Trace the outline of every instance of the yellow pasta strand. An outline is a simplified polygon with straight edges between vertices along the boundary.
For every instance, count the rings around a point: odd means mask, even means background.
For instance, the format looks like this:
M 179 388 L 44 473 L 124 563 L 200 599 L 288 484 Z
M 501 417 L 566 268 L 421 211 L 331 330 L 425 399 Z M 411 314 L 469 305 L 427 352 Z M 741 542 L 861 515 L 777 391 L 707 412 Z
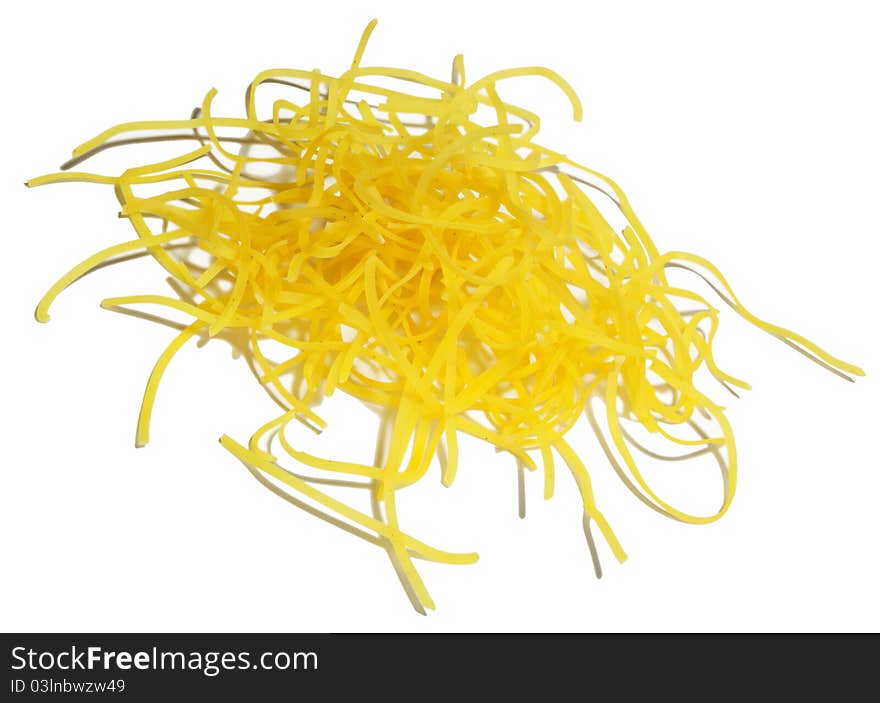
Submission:
M 703 370 L 729 390 L 750 386 L 719 368 L 712 351 L 720 314 L 700 293 L 670 284 L 666 270 L 677 267 L 695 274 L 740 316 L 839 375 L 863 375 L 863 370 L 832 355 L 796 332 L 763 320 L 746 308 L 716 265 L 693 253 L 658 250 L 614 181 L 534 141 L 541 127 L 538 113 L 503 100 L 505 81 L 537 76 L 558 87 L 579 121 L 583 106 L 571 86 L 555 72 L 541 67 L 506 68 L 467 84 L 463 56 L 456 56 L 449 82 L 403 68 L 362 66 L 374 20 L 364 31 L 349 68 L 338 77 L 316 70 L 274 69 L 261 72 L 247 88 L 244 117 L 214 116 L 210 90 L 190 119 L 139 121 L 114 126 L 75 148 L 70 166 L 150 132 L 149 141 L 196 141 L 200 147 L 112 175 L 66 170 L 30 180 L 28 186 L 77 181 L 112 185 L 137 238 L 89 255 L 51 286 L 36 308 L 36 319 L 46 323 L 52 301 L 73 281 L 99 266 L 139 251 L 151 256 L 170 276 L 178 297 L 144 294 L 105 299 L 103 307 L 160 306 L 192 318 L 158 359 L 147 384 L 137 426 L 136 445 L 147 444 L 152 409 L 164 370 L 192 336 L 239 335 L 257 379 L 284 411 L 259 425 L 245 447 L 224 434 L 220 443 L 273 492 L 359 537 L 385 547 L 414 606 L 422 612 L 435 606 L 412 561 L 413 557 L 451 564 L 474 563 L 478 555 L 436 550 L 402 532 L 397 508 L 401 490 L 426 478 L 436 457 L 443 456 L 439 479 L 448 487 L 467 466 L 458 442 L 463 433 L 511 454 L 518 466 L 543 470 L 545 500 L 556 492 L 555 453 L 569 469 L 581 496 L 585 534 L 598 576 L 602 574 L 590 526 L 595 525 L 618 561 L 627 555 L 600 509 L 587 468 L 565 437 L 585 411 L 610 464 L 637 498 L 665 516 L 695 525 L 715 521 L 730 507 L 737 481 L 736 446 L 724 409 L 697 388 Z M 328 424 L 314 409 L 319 398 L 339 391 L 387 410 L 390 433 L 386 448 L 371 464 L 343 461 L 302 451 L 293 420 L 318 433 Z M 682 449 L 678 461 L 712 453 L 722 470 L 723 494 L 719 509 L 706 515 L 684 512 L 658 493 L 639 466 L 634 449 L 658 457 L 633 437 L 633 426 Z M 317 485 L 370 489 L 373 514 L 355 508 Z M 607 440 L 590 406 L 604 402 Z M 297 474 L 289 464 L 314 470 L 318 476 Z M 269 85 L 285 96 L 264 100 Z

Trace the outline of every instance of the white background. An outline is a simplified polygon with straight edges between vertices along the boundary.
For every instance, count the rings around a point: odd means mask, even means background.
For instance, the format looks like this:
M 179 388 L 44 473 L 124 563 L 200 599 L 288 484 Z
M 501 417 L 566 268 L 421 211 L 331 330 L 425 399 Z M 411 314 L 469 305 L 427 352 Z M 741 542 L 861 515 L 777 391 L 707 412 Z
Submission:
M 0 172 L 3 210 L 2 487 L 0 494 L 0 628 L 11 631 L 686 630 L 876 630 L 880 624 L 878 409 L 878 321 L 879 67 L 876 3 L 693 2 L 301 3 L 264 1 L 257 3 L 15 3 L 5 10 L 2 38 L 4 164 Z M 539 476 L 527 476 L 527 519 L 517 518 L 516 475 L 511 459 L 478 445 L 464 445 L 459 480 L 445 491 L 434 469 L 423 486 L 401 495 L 401 519 L 415 535 L 443 549 L 480 551 L 479 565 L 464 567 L 417 563 L 439 608 L 427 617 L 414 614 L 383 551 L 302 513 L 262 488 L 216 441 L 224 431 L 242 442 L 275 408 L 224 343 L 187 346 L 172 363 L 159 392 L 150 446 L 136 451 L 132 443 L 138 406 L 149 369 L 174 332 L 98 308 L 103 296 L 167 291 L 159 268 L 143 260 L 103 270 L 80 281 L 57 301 L 51 324 L 37 325 L 31 313 L 42 292 L 69 266 L 99 248 L 132 237 L 108 187 L 73 184 L 25 191 L 23 180 L 56 169 L 75 145 L 118 121 L 185 117 L 212 85 L 219 89 L 217 113 L 239 114 L 246 82 L 267 66 L 344 71 L 365 23 L 380 18 L 363 63 L 405 66 L 445 78 L 454 53 L 464 52 L 469 78 L 513 65 L 545 64 L 566 76 L 584 100 L 584 122 L 572 124 L 563 98 L 533 80 L 509 94 L 545 114 L 543 142 L 606 172 L 621 183 L 660 249 L 694 250 L 717 262 L 754 312 L 798 330 L 869 372 L 854 385 L 829 374 L 724 310 L 716 347 L 720 364 L 755 387 L 739 401 L 711 391 L 729 410 L 741 457 L 741 483 L 733 508 L 723 520 L 707 527 L 682 526 L 649 511 L 624 490 L 581 425 L 570 436 L 591 469 L 601 505 L 631 557 L 622 567 L 603 549 L 605 578 L 592 578 L 574 486 L 560 477 L 556 498 L 543 503 Z M 367 412 L 336 398 L 321 408 L 332 429 L 307 446 L 326 455 L 371 439 Z

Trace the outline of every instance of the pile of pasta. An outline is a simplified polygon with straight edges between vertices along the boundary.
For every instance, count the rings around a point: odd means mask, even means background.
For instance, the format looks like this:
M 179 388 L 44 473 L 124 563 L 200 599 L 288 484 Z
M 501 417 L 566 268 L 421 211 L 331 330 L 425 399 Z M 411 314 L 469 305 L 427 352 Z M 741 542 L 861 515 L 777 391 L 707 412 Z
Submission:
M 598 435 L 617 471 L 640 500 L 667 516 L 689 523 L 713 522 L 728 509 L 737 483 L 734 437 L 722 408 L 695 386 L 697 371 L 705 370 L 730 389 L 748 385 L 718 368 L 712 352 L 719 311 L 700 294 L 671 284 L 666 271 L 675 265 L 698 274 L 740 315 L 841 375 L 863 373 L 793 332 L 761 320 L 744 308 L 719 270 L 707 260 L 688 252 L 659 252 L 614 181 L 536 142 L 540 116 L 501 97 L 504 82 L 529 75 L 551 81 L 570 101 L 577 121 L 582 107 L 572 88 L 557 73 L 538 67 L 503 70 L 467 83 L 462 57 L 455 57 L 452 80 L 439 80 L 410 70 L 360 65 L 373 22 L 363 34 L 350 69 L 335 77 L 316 71 L 282 69 L 262 71 L 248 86 L 244 117 L 214 116 L 212 90 L 190 119 L 125 123 L 108 130 L 74 150 L 75 163 L 103 149 L 132 141 L 192 141 L 184 154 L 108 176 L 69 169 L 28 181 L 32 186 L 69 180 L 113 185 L 136 237 L 92 255 L 63 276 L 39 303 L 36 319 L 46 322 L 51 301 L 68 285 L 100 264 L 145 251 L 170 275 L 180 296 L 136 295 L 104 299 L 103 306 L 165 306 L 191 318 L 159 358 L 147 384 L 137 428 L 137 445 L 147 444 L 152 407 L 163 372 L 179 349 L 193 337 L 241 333 L 260 382 L 284 408 L 242 445 L 224 434 L 220 442 L 269 488 L 302 506 L 316 506 L 331 522 L 387 548 L 417 609 L 434 607 L 412 559 L 469 564 L 478 556 L 440 551 L 405 533 L 398 522 L 397 497 L 401 490 L 423 479 L 440 454 L 442 484 L 452 485 L 460 462 L 458 444 L 464 434 L 489 443 L 527 468 L 542 470 L 545 498 L 553 496 L 557 468 L 571 473 L 582 496 L 585 530 L 598 568 L 591 526 L 595 526 L 619 561 L 626 555 L 596 502 L 587 468 L 565 437 L 595 398 L 604 402 L 607 435 Z M 684 447 L 688 457 L 713 452 L 722 466 L 724 493 L 719 509 L 710 515 L 690 515 L 662 499 L 640 472 L 628 422 Z M 390 412 L 390 437 L 380 462 L 359 464 L 315 456 L 300 449 L 289 428 L 295 421 L 319 433 L 327 424 L 317 411 L 321 399 L 338 391 Z M 361 481 L 372 490 L 374 511 L 362 511 L 333 496 L 318 482 L 284 465 L 292 460 L 326 475 Z M 282 94 L 261 114 L 259 96 L 271 87 Z M 711 421 L 713 432 L 700 429 L 699 418 Z

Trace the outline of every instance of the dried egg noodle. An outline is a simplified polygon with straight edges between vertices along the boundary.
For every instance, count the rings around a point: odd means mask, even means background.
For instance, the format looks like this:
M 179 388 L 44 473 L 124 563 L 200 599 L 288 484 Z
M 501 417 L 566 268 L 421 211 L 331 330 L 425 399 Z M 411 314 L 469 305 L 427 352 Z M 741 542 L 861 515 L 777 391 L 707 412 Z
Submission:
M 669 284 L 665 269 L 675 265 L 697 274 L 740 315 L 840 375 L 864 373 L 793 332 L 763 321 L 745 309 L 717 267 L 693 253 L 657 251 L 620 189 L 610 179 L 536 143 L 539 115 L 501 99 L 501 83 L 523 76 L 542 77 L 562 90 L 580 121 L 581 104 L 570 86 L 555 72 L 537 67 L 502 70 L 467 84 L 461 56 L 456 57 L 451 82 L 397 68 L 360 66 L 373 22 L 365 29 L 350 69 L 338 77 L 307 70 L 278 69 L 261 72 L 248 87 L 244 118 L 214 117 L 211 90 L 191 119 L 126 123 L 107 130 L 74 150 L 74 163 L 143 131 L 167 135 L 152 140 L 192 140 L 201 146 L 171 159 L 130 168 L 116 177 L 68 170 L 30 180 L 30 187 L 69 180 L 112 184 L 137 238 L 97 252 L 64 275 L 38 304 L 35 317 L 45 323 L 51 302 L 65 287 L 98 265 L 138 251 L 150 254 L 168 273 L 184 296 L 136 295 L 103 300 L 103 307 L 145 305 L 170 307 L 193 318 L 160 356 L 149 379 L 137 427 L 137 445 L 148 442 L 151 410 L 162 374 L 176 352 L 191 338 L 240 330 L 262 383 L 286 411 L 260 427 L 245 446 L 224 435 L 220 442 L 271 490 L 314 512 L 316 503 L 333 523 L 387 548 L 417 609 L 434 607 L 412 558 L 459 564 L 476 562 L 477 554 L 440 552 L 401 531 L 395 501 L 400 490 L 422 479 L 443 445 L 442 483 L 452 484 L 459 464 L 458 437 L 471 434 L 514 456 L 523 467 L 543 470 L 545 498 L 553 495 L 558 460 L 574 477 L 582 499 L 590 549 L 599 570 L 590 528 L 594 524 L 620 562 L 627 557 L 596 502 L 587 469 L 564 437 L 595 397 L 605 402 L 608 438 L 589 417 L 612 464 L 632 491 L 653 509 L 685 523 L 710 523 L 725 513 L 735 492 L 737 463 L 733 435 L 723 410 L 693 385 L 697 371 L 703 368 L 729 389 L 748 385 L 717 367 L 712 352 L 719 311 L 698 293 Z M 725 495 L 714 515 L 689 515 L 661 498 L 639 471 L 627 422 L 683 446 L 684 458 L 713 452 L 721 465 Z M 376 466 L 317 457 L 297 449 L 294 419 L 318 432 L 327 425 L 315 410 L 317 400 L 338 390 L 393 413 L 385 459 Z M 327 482 L 292 473 L 270 450 L 276 445 L 293 460 L 338 478 L 356 479 L 373 490 L 374 513 L 360 511 L 320 489 Z M 271 85 L 286 92 L 267 115 L 258 116 L 257 93 Z M 596 196 L 607 199 L 627 224 L 615 228 L 597 206 Z M 181 243 L 202 251 L 208 263 L 199 266 L 174 253 Z M 287 359 L 270 361 L 266 343 L 288 350 Z M 718 429 L 709 435 L 697 422 L 701 416 Z

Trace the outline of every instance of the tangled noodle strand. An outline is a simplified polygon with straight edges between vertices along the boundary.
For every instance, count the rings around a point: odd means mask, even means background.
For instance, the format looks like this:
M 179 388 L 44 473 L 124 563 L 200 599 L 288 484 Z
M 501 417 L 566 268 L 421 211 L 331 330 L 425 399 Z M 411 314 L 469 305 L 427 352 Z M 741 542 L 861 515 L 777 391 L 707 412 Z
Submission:
M 129 122 L 109 129 L 73 151 L 75 163 L 109 146 L 134 141 L 125 135 L 158 131 L 167 140 L 193 139 L 201 145 L 175 158 L 130 168 L 117 176 L 65 171 L 30 180 L 29 186 L 79 180 L 112 185 L 137 238 L 102 250 L 71 269 L 40 300 L 35 317 L 45 323 L 53 299 L 74 280 L 102 263 L 142 250 L 153 256 L 186 296 L 138 295 L 105 299 L 103 307 L 150 305 L 172 308 L 193 318 L 160 356 L 149 378 L 137 426 L 137 446 L 147 444 L 152 407 L 163 371 L 190 338 L 236 330 L 245 335 L 261 382 L 286 410 L 257 430 L 246 447 L 224 435 L 220 442 L 271 490 L 314 512 L 303 498 L 318 504 L 340 526 L 387 548 L 417 609 L 434 607 L 411 558 L 471 564 L 478 556 L 438 551 L 401 531 L 395 501 L 398 491 L 421 480 L 443 445 L 443 485 L 453 484 L 459 462 L 458 437 L 469 434 L 510 453 L 527 469 L 543 468 L 545 499 L 554 495 L 554 454 L 571 473 L 580 491 L 590 549 L 600 572 L 590 527 L 594 523 L 619 561 L 626 555 L 595 501 L 588 470 L 564 437 L 595 397 L 604 401 L 610 442 L 590 415 L 601 444 L 630 489 L 653 509 L 685 523 L 709 523 L 728 511 L 736 486 L 736 446 L 724 411 L 693 385 L 701 367 L 730 389 L 749 386 L 718 368 L 711 351 L 719 312 L 698 293 L 669 284 L 666 268 L 683 267 L 701 276 L 739 315 L 841 375 L 864 373 L 791 331 L 763 321 L 746 310 L 716 266 L 693 253 L 657 251 L 617 184 L 537 142 L 539 116 L 499 97 L 502 82 L 533 75 L 553 82 L 570 101 L 577 121 L 582 107 L 572 88 L 557 73 L 538 67 L 503 70 L 466 84 L 462 57 L 456 57 L 451 82 L 403 69 L 360 65 L 374 22 L 365 29 L 350 69 L 337 78 L 317 71 L 278 69 L 261 72 L 248 87 L 244 118 L 213 116 L 213 89 L 189 120 Z M 660 497 L 639 470 L 631 449 L 638 446 L 621 421 L 632 422 L 688 450 L 687 458 L 713 452 L 723 470 L 724 496 L 715 514 L 692 516 Z M 385 458 L 372 465 L 326 459 L 297 450 L 292 421 L 319 432 L 327 424 L 313 409 L 322 396 L 339 391 L 394 412 Z M 345 484 L 371 487 L 377 508 L 372 515 L 355 509 L 316 486 Z M 273 435 L 286 456 L 341 480 L 305 478 L 285 468 L 264 445 Z M 271 117 L 258 116 L 257 94 L 269 84 L 288 93 L 272 103 Z M 626 224 L 615 228 L 587 192 L 603 194 Z M 199 266 L 173 253 L 181 243 L 205 252 L 208 262 Z M 280 362 L 264 350 L 268 342 L 289 351 Z M 699 415 L 713 419 L 717 434 L 698 430 Z

